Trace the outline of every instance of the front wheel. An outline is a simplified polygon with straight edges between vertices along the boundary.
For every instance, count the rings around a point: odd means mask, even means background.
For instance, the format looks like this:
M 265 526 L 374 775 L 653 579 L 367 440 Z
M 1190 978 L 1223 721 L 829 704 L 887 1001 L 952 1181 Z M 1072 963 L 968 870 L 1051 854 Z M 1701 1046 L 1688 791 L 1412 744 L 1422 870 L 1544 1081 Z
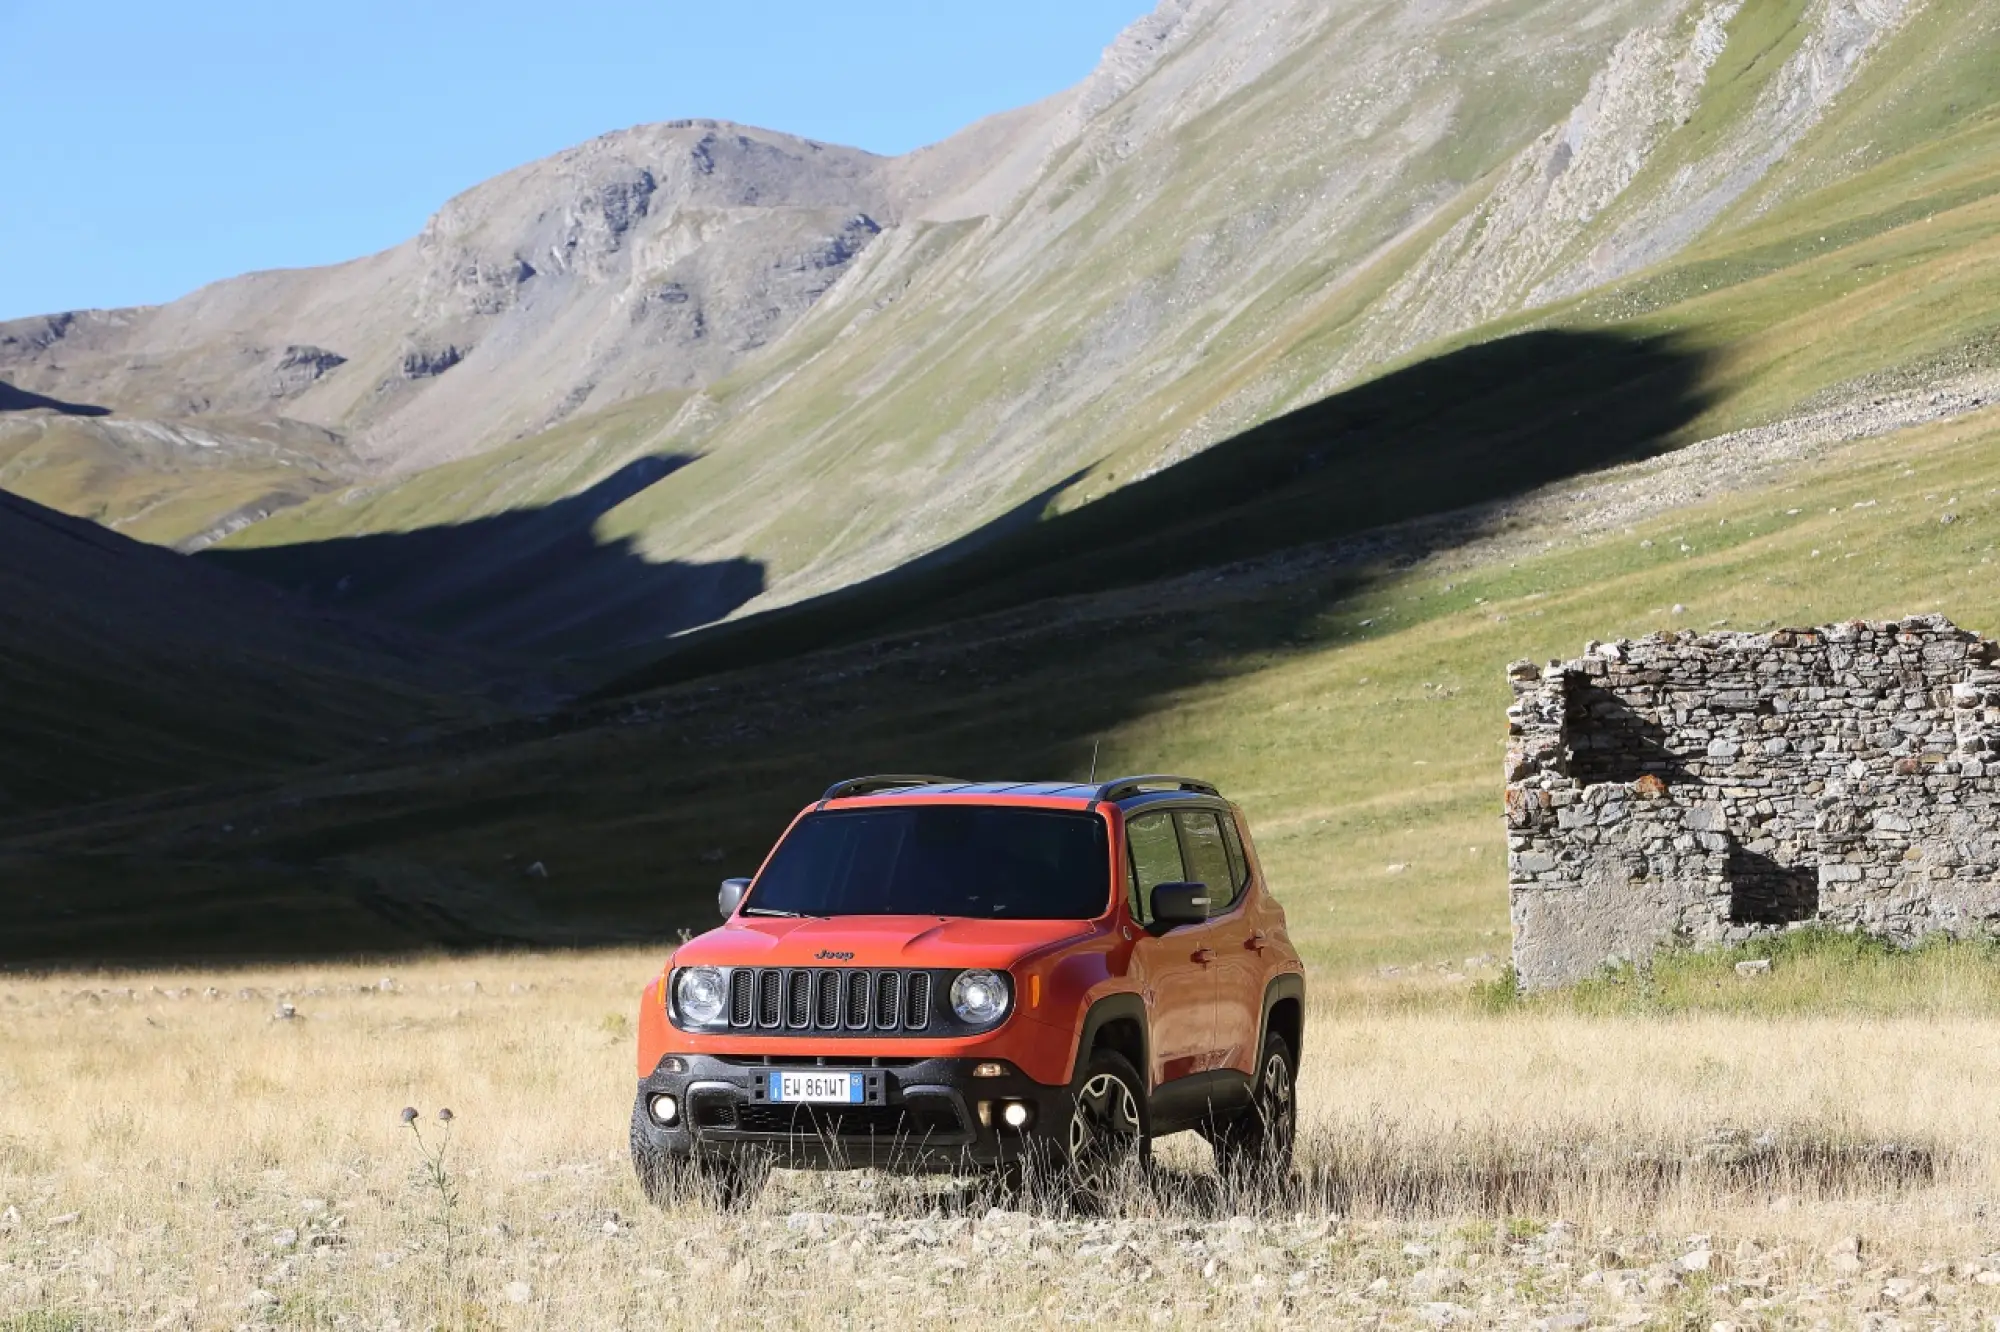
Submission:
M 636 1177 L 649 1203 L 664 1208 L 685 1202 L 703 1203 L 721 1210 L 737 1209 L 753 1203 L 761 1193 L 769 1172 L 769 1159 L 754 1153 L 725 1153 L 697 1151 L 686 1156 L 662 1150 L 653 1143 L 643 1127 L 643 1096 L 634 1111 L 630 1134 L 630 1148 Z
M 1296 1087 L 1297 1065 L 1296 1056 L 1283 1037 L 1273 1032 L 1266 1040 L 1250 1107 L 1209 1135 L 1220 1176 L 1233 1182 L 1274 1186 L 1289 1177 L 1292 1166 L 1297 1123 Z
M 1066 1192 L 1072 1207 L 1093 1212 L 1104 1208 L 1121 1182 L 1146 1165 L 1150 1156 L 1150 1140 L 1145 1108 L 1144 1082 L 1128 1061 L 1114 1052 L 1102 1051 L 1093 1055 L 1076 1083 L 1063 1144 Z

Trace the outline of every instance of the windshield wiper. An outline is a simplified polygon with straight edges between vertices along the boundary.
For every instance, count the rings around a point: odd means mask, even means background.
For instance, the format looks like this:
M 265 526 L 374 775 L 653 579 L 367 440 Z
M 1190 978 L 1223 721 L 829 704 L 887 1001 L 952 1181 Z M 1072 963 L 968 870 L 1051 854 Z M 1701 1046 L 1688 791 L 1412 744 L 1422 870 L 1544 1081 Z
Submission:
M 818 916 L 803 912 L 773 908 L 763 908 L 750 906 L 742 908 L 741 915 L 777 918 L 810 919 L 826 919 L 826 917 Z

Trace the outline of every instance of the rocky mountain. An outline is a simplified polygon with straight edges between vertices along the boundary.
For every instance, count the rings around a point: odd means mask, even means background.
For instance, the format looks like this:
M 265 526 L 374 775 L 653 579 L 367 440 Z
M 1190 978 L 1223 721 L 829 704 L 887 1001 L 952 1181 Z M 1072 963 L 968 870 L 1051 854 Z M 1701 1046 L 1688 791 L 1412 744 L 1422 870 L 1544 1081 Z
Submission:
M 475 542 L 441 594 L 436 569 L 348 568 L 353 538 L 453 525 L 619 489 L 589 531 L 636 561 L 755 571 L 739 594 L 602 619 L 603 633 L 563 639 L 564 650 L 636 649 L 634 635 L 770 608 L 849 585 L 1105 495 L 1232 435 L 1500 321 L 1551 318 L 1892 152 L 1893 135 L 1838 139 L 1835 113 L 1911 95 L 1969 15 L 1926 27 L 1916 0 L 1558 0 L 1442 6 L 1404 0 L 1168 0 L 1120 38 L 1081 86 L 895 161 L 732 126 L 688 122 L 626 130 L 496 179 L 451 202 L 404 247 L 328 270 L 250 275 L 157 309 L 61 316 L 0 327 L 0 378 L 50 398 L 169 418 L 304 422 L 339 434 L 353 485 L 242 526 L 230 548 L 283 548 L 260 567 L 295 585 L 430 625 L 467 623 L 463 607 L 531 595 L 549 604 L 615 595 L 557 561 L 537 589 Z M 272 508 L 240 501 L 174 536 L 199 542 Z M 1687 425 L 1691 438 L 1779 405 L 1717 396 L 1728 405 Z M 649 456 L 670 464 L 629 494 L 616 483 Z
M 300 421 L 340 433 L 360 466 L 423 467 L 645 392 L 708 383 L 783 334 L 896 216 L 881 161 L 865 153 L 713 122 L 673 122 L 612 134 L 489 181 L 448 202 L 415 238 L 389 251 L 332 268 L 260 273 L 216 284 L 161 308 L 70 313 L 0 325 L 0 374 L 18 388 L 173 421 L 224 418 Z

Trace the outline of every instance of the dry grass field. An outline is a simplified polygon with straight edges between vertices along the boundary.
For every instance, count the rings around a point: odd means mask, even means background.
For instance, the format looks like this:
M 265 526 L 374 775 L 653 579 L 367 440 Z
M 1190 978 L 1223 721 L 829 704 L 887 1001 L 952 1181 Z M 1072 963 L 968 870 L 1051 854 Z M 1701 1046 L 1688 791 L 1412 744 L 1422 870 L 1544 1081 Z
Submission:
M 1467 991 L 1358 979 L 1326 989 L 1308 1025 L 1300 1172 L 1286 1191 L 1261 1198 L 1219 1196 L 1198 1139 L 1163 1144 L 1160 1168 L 1102 1220 L 1006 1212 L 953 1181 L 780 1174 L 758 1206 L 737 1216 L 649 1209 L 632 1183 L 623 1145 L 632 1084 L 630 1008 L 657 955 L 598 953 L 234 972 L 0 979 L 0 1329 L 315 1327 L 385 1329 L 784 1326 L 1044 1326 L 1991 1327 L 2000 1315 L 2000 1054 L 1986 994 L 1939 982 L 1897 1014 L 1587 1011 L 1576 1003 L 1482 1004 Z M 434 1147 L 448 1106 L 447 1206 L 398 1113 L 408 1104 Z

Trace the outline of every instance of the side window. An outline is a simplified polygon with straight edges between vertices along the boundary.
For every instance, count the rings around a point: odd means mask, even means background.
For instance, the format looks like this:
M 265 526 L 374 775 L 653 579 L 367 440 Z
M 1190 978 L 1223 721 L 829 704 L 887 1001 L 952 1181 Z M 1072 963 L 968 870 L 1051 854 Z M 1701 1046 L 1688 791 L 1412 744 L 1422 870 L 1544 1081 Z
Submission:
M 1127 825 L 1129 851 L 1133 874 L 1127 881 L 1132 890 L 1131 914 L 1142 924 L 1152 924 L 1151 891 L 1160 884 L 1184 881 L 1184 876 L 1180 846 L 1175 831 L 1173 817 L 1169 812 L 1157 812 L 1133 818 Z
M 1229 814 L 1219 816 L 1234 882 L 1239 892 L 1248 886 L 1249 870 L 1246 857 L 1234 816 Z
M 1176 813 L 1186 858 L 1189 879 L 1207 884 L 1212 915 L 1229 909 L 1237 897 L 1237 886 L 1217 815 L 1208 810 L 1184 810 Z

